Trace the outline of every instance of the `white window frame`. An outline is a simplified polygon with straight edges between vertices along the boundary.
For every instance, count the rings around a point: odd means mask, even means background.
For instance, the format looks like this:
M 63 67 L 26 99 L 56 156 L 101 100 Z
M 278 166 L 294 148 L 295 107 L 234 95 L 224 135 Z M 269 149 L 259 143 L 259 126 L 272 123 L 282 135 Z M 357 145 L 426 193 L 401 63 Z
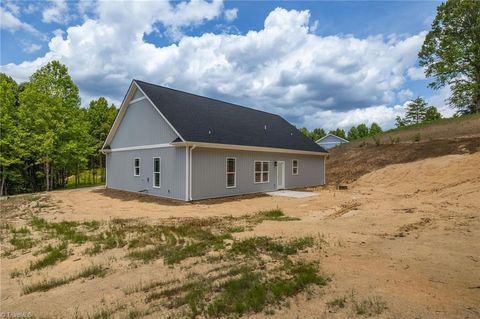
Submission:
M 161 188 L 161 157 L 160 157 L 156 156 L 158 157 L 153 157 L 152 169 L 153 173 L 152 180 L 152 187 L 155 188 Z M 157 172 L 155 172 L 155 160 L 158 159 L 159 161 L 159 171 Z M 159 186 L 155 185 L 155 174 L 158 173 L 159 175 Z
M 225 168 L 226 184 L 226 188 L 236 188 L 236 182 L 237 164 L 237 158 L 235 157 L 226 157 Z M 234 161 L 234 172 L 228 172 L 228 161 L 231 159 L 235 160 Z M 233 186 L 229 186 L 228 183 L 228 176 L 229 174 L 233 174 L 234 176 L 234 184 Z
M 141 174 L 141 158 L 137 157 L 136 157 L 133 159 L 134 163 L 134 172 L 133 176 L 135 177 L 139 177 Z M 136 167 L 135 163 L 136 165 L 136 160 L 138 160 L 138 174 L 136 174 L 137 165 Z
M 258 184 L 269 183 L 270 181 L 270 161 L 254 160 L 254 180 L 254 184 Z M 257 173 L 256 168 L 256 164 L 258 161 L 261 165 L 261 170 L 259 171 L 261 175 L 261 179 L 260 182 L 257 182 L 255 178 L 255 174 Z M 263 163 L 268 163 L 268 170 L 266 171 L 263 170 Z M 263 175 L 264 173 L 268 173 L 267 174 L 268 179 L 265 182 L 263 179 Z
M 292 159 L 292 175 L 299 175 L 299 160 L 297 159 Z M 296 167 L 297 171 L 295 174 L 294 169 L 295 168 L 294 165 L 295 160 L 297 162 L 297 166 Z

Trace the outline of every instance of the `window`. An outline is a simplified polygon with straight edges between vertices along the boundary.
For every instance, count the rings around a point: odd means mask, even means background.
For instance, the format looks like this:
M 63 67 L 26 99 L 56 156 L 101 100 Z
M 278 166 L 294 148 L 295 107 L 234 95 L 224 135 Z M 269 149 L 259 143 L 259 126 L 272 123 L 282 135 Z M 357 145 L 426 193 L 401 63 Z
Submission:
M 153 187 L 156 188 L 160 188 L 161 184 L 161 161 L 160 157 L 157 157 L 153 158 Z
M 298 160 L 294 160 L 296 159 L 292 160 L 292 175 L 298 175 Z
M 226 187 L 229 188 L 235 188 L 236 186 L 236 158 L 226 158 Z
M 255 174 L 254 181 L 256 183 L 268 183 L 269 181 L 269 161 L 255 161 L 254 164 L 254 176 Z
M 134 176 L 140 176 L 140 158 L 134 158 Z

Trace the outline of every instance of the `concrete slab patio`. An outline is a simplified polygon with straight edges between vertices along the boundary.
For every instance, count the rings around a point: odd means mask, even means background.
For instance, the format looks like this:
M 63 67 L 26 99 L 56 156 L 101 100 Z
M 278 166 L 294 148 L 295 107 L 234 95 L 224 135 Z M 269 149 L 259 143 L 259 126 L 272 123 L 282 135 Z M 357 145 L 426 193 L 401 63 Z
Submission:
M 269 192 L 265 193 L 271 196 L 278 196 L 294 198 L 305 198 L 319 195 L 319 193 L 311 192 L 298 191 L 284 190 L 278 190 L 280 191 Z

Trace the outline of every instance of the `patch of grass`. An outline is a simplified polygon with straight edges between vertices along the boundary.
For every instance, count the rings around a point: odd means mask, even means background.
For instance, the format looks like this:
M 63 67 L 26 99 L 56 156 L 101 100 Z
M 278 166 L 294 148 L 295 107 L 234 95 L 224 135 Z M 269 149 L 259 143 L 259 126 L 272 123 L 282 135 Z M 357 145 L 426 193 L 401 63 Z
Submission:
M 371 297 L 358 301 L 353 299 L 353 307 L 354 311 L 357 315 L 368 316 L 366 317 L 379 315 L 384 312 L 387 308 L 386 303 L 379 297 Z
M 22 271 L 17 269 L 15 269 L 11 272 L 10 273 L 10 278 L 14 278 L 19 277 L 26 274 L 27 273 L 26 271 Z
M 266 211 L 261 211 L 255 214 L 252 218 L 255 222 L 260 223 L 263 221 L 267 220 L 276 221 L 290 221 L 301 220 L 298 218 L 294 217 L 286 216 L 281 209 L 278 208 Z
M 243 232 L 245 231 L 245 227 L 241 226 L 230 226 L 232 227 L 227 227 L 226 231 L 230 233 L 234 233 Z
M 89 247 L 86 249 L 85 249 L 84 253 L 90 256 L 93 256 L 99 254 L 102 250 L 102 246 L 98 243 L 94 243 L 93 246 Z
M 174 264 L 190 257 L 203 256 L 207 254 L 210 250 L 217 250 L 223 248 L 223 243 L 225 239 L 232 239 L 231 234 L 227 233 L 216 235 L 210 232 L 191 225 L 183 225 L 175 227 L 169 227 L 165 226 L 161 230 L 163 241 L 150 248 L 131 251 L 128 255 L 128 257 L 146 262 L 156 259 L 162 256 L 167 264 Z
M 59 238 L 65 240 L 78 244 L 81 244 L 86 242 L 88 238 L 84 233 L 78 231 L 77 228 L 80 224 L 76 222 L 71 222 L 65 221 L 57 223 L 49 222 L 41 217 L 33 216 L 31 222 L 32 227 L 37 230 L 42 231 L 49 233 L 51 237 Z
M 90 319 L 108 319 L 112 318 L 113 312 L 113 310 L 109 309 L 102 309 L 98 311 L 90 315 L 90 313 L 87 318 Z
M 29 229 L 24 226 L 18 229 L 14 228 L 11 228 L 11 233 L 14 234 L 26 235 L 31 233 Z
M 267 253 L 271 253 L 285 255 L 291 255 L 296 253 L 300 250 L 313 246 L 315 242 L 313 237 L 305 237 L 289 240 L 291 241 L 283 242 L 277 241 L 269 237 L 254 237 L 234 242 L 230 251 L 230 253 L 236 255 L 240 254 L 250 256 L 257 256 L 260 252 Z
M 146 262 L 156 259 L 160 254 L 160 247 L 154 247 L 152 248 L 144 249 L 132 251 L 128 253 L 128 257 L 133 259 L 142 260 Z
M 220 293 L 207 308 L 207 312 L 209 316 L 216 317 L 232 314 L 240 315 L 250 312 L 261 312 L 268 304 L 275 304 L 303 290 L 309 285 L 313 284 L 320 285 L 327 285 L 327 280 L 317 274 L 317 267 L 312 263 L 291 263 L 283 269 L 288 272 L 289 278 L 283 278 L 277 277 L 269 280 L 264 273 L 251 271 L 246 271 L 241 274 L 239 278 L 233 278 L 227 281 L 221 286 L 222 290 Z
M 22 287 L 23 294 L 28 294 L 41 291 L 47 291 L 54 288 L 67 284 L 81 278 L 98 277 L 102 277 L 105 275 L 106 271 L 102 266 L 98 265 L 92 265 L 83 269 L 77 274 L 70 277 L 54 278 L 46 280 Z
M 55 264 L 66 259 L 69 255 L 67 242 L 63 242 L 55 247 L 51 246 L 47 246 L 45 251 L 47 252 L 45 256 L 38 260 L 30 264 L 30 270 L 38 270 Z
M 26 249 L 32 248 L 34 244 L 34 242 L 31 238 L 27 237 L 17 237 L 17 234 L 14 234 L 13 238 L 9 241 L 11 245 L 15 247 L 15 250 Z
M 338 297 L 326 303 L 329 308 L 344 308 L 346 305 L 346 297 L 344 296 L 342 297 Z
M 22 289 L 23 294 L 30 294 L 34 292 L 45 291 L 47 291 L 56 287 L 67 284 L 69 282 L 67 277 L 62 277 L 64 278 L 55 278 L 46 280 L 26 286 L 25 285 Z

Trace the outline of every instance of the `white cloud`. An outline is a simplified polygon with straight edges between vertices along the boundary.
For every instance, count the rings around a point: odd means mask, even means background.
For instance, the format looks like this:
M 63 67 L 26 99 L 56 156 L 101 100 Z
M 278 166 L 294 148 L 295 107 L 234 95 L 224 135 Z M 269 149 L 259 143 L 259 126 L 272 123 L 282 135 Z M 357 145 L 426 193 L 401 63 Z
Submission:
M 22 50 L 27 53 L 33 53 L 41 49 L 41 45 L 35 44 L 31 43 L 33 44 L 25 44 Z
M 397 99 L 403 102 L 407 100 L 410 100 L 414 95 L 412 91 L 408 89 L 402 89 L 404 90 L 400 90 L 397 94 Z
M 15 31 L 19 30 L 23 30 L 31 33 L 38 34 L 38 32 L 34 27 L 27 23 L 23 22 L 18 18 L 14 16 L 11 12 L 7 11 L 2 7 L 0 7 L 0 18 L 1 24 L 0 22 L 1 29 L 3 29 L 14 32 Z
M 233 9 L 229 9 L 225 10 L 224 15 L 226 20 L 230 22 L 235 20 L 237 18 L 238 8 L 231 8 Z
M 64 34 L 56 34 L 49 43 L 49 53 L 35 60 L 1 66 L 1 70 L 18 79 L 26 79 L 36 68 L 53 59 L 57 59 L 68 66 L 70 73 L 85 97 L 105 96 L 116 101 L 121 100 L 132 78 L 136 78 L 234 102 L 281 114 L 298 125 L 304 123 L 309 127 L 322 123 L 327 127 L 347 126 L 354 122 L 374 120 L 384 125 L 392 122 L 397 109 L 386 106 L 395 102 L 400 90 L 407 78 L 407 70 L 416 64 L 418 50 L 426 33 L 405 37 L 394 36 L 387 39 L 381 35 L 361 39 L 350 36 L 319 36 L 310 32 L 310 12 L 277 8 L 266 17 L 263 29 L 241 35 L 206 33 L 197 37 L 182 36 L 177 43 L 162 47 L 144 41 L 143 36 L 153 31 L 158 24 L 175 30 L 221 16 L 224 4 L 220 1 L 208 2 L 198 0 L 173 6 L 166 2 L 128 2 L 121 6 L 112 1 L 100 2 L 96 10 L 97 19 L 88 19 L 81 25 L 69 27 Z
M 402 105 L 397 105 L 390 107 L 384 105 L 361 108 L 340 112 L 334 110 L 318 111 L 309 118 L 305 117 L 302 125 L 312 129 L 316 127 L 321 127 L 328 131 L 338 128 L 342 128 L 347 132 L 352 126 L 356 126 L 361 123 L 364 123 L 369 126 L 374 122 L 378 124 L 384 129 L 394 127 L 396 116 L 403 116 L 405 106 L 407 102 Z
M 69 9 L 68 8 L 68 3 L 64 0 L 51 0 L 49 6 L 43 10 L 42 15 L 42 21 L 46 23 L 58 23 L 63 24 L 68 22 L 71 18 L 68 13 Z
M 425 75 L 425 71 L 423 68 L 419 67 L 410 67 L 407 71 L 408 77 L 412 80 L 423 80 L 426 78 Z
M 5 6 L 13 15 L 18 16 L 20 15 L 20 7 L 15 3 L 11 1 L 7 1 L 3 3 L 5 4 Z
M 451 95 L 451 91 L 449 87 L 448 86 L 442 88 L 437 91 L 437 93 L 425 99 L 429 104 L 435 106 L 441 114 L 445 117 L 450 117 L 454 115 L 456 111 L 455 109 L 451 107 L 447 104 L 447 100 Z

